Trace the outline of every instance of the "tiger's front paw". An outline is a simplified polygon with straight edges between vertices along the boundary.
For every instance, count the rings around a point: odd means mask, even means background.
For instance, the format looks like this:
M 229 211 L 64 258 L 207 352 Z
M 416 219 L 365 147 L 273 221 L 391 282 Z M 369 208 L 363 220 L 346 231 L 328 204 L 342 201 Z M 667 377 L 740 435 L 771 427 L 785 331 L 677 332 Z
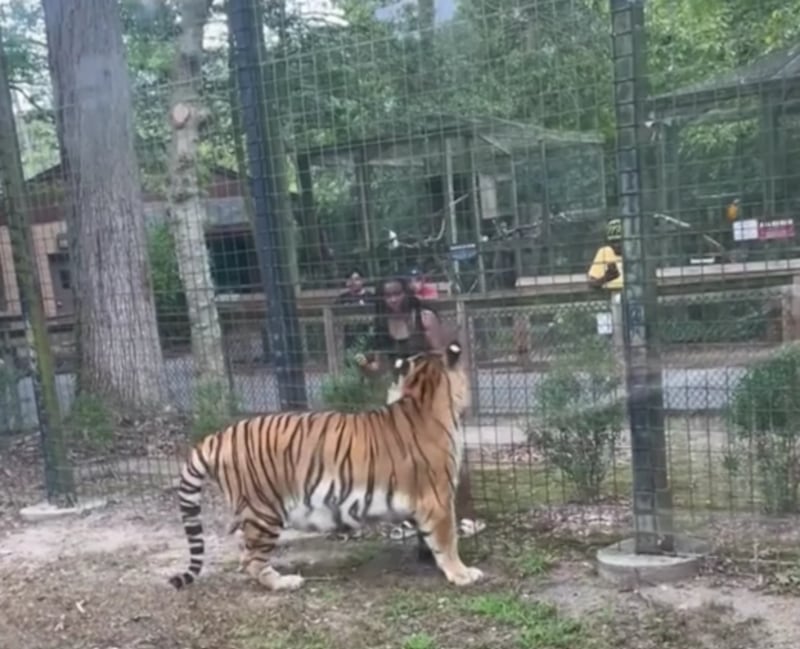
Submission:
M 271 567 L 266 567 L 258 574 L 257 578 L 261 585 L 272 591 L 293 590 L 299 589 L 305 581 L 303 577 L 299 575 L 283 575 L 279 573 Z
M 446 575 L 448 580 L 452 583 L 458 586 L 467 586 L 475 583 L 483 578 L 484 574 L 481 570 L 475 567 L 471 567 L 463 566 L 461 569 L 450 573 Z
M 299 575 L 281 575 L 274 585 L 274 590 L 278 591 L 281 590 L 298 590 L 304 583 L 305 579 Z

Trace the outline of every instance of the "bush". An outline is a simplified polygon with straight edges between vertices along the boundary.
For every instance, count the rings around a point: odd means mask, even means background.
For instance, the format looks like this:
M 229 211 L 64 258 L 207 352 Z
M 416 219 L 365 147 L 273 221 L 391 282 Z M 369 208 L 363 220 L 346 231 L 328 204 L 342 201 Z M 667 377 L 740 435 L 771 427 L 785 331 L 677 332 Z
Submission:
M 768 513 L 777 514 L 795 512 L 798 506 L 798 489 L 800 485 L 800 463 L 798 459 L 798 446 L 800 442 L 800 347 L 793 346 L 783 350 L 774 357 L 758 363 L 749 370 L 738 384 L 731 398 L 728 415 L 741 446 L 740 451 L 753 453 L 765 507 Z M 728 467 L 733 470 L 738 469 L 738 463 L 728 458 Z
M 387 385 L 385 381 L 365 377 L 352 358 L 359 352 L 363 353 L 366 348 L 366 339 L 360 337 L 353 346 L 347 350 L 343 371 L 337 375 L 331 375 L 325 378 L 321 386 L 321 393 L 323 402 L 327 408 L 347 412 L 357 412 L 385 404 Z
M 153 224 L 148 230 L 148 248 L 151 271 L 151 277 L 159 334 L 164 346 L 187 344 L 190 339 L 190 327 L 185 293 L 180 275 L 174 239 L 167 221 Z
M 21 403 L 18 391 L 18 384 L 21 377 L 11 360 L 0 358 L 0 433 L 16 433 L 24 427 Z
M 112 410 L 101 396 L 80 390 L 75 396 L 68 415 L 64 419 L 64 425 L 69 433 L 71 442 L 91 451 L 102 451 L 108 449 L 114 440 L 115 432 L 115 418 Z
M 540 449 L 547 461 L 559 469 L 575 490 L 575 495 L 580 502 L 593 502 L 600 496 L 602 485 L 612 461 L 614 448 L 621 432 L 624 418 L 623 402 L 617 392 L 621 382 L 621 376 L 608 342 L 595 336 L 577 341 L 571 352 L 560 355 L 537 388 L 534 423 L 530 424 L 527 431 L 528 439 Z
M 213 381 L 198 381 L 194 390 L 192 413 L 192 434 L 194 439 L 198 440 L 225 427 L 230 424 L 240 410 L 236 397 L 229 388 L 227 382 Z

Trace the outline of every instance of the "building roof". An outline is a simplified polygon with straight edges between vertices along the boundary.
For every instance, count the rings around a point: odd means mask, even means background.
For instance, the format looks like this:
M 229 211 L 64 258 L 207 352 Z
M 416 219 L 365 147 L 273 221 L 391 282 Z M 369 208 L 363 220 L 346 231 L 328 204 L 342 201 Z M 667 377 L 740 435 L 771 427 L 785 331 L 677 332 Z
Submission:
M 694 107 L 699 112 L 703 112 L 719 102 L 740 98 L 757 96 L 789 86 L 795 87 L 800 79 L 800 42 L 789 46 L 774 50 L 761 56 L 747 64 L 667 93 L 660 94 L 650 99 L 651 107 L 660 112 Z
M 493 117 L 459 116 L 433 113 L 411 120 L 399 120 L 387 128 L 371 136 L 322 145 L 298 149 L 298 154 L 307 156 L 313 160 L 346 156 L 362 151 L 375 158 L 393 157 L 389 150 L 394 145 L 409 145 L 422 139 L 442 138 L 462 135 L 483 136 L 500 146 L 510 150 L 516 150 L 539 146 L 543 143 L 553 145 L 581 144 L 598 145 L 605 141 L 600 132 L 586 131 L 571 131 L 551 129 L 536 124 L 519 122 Z

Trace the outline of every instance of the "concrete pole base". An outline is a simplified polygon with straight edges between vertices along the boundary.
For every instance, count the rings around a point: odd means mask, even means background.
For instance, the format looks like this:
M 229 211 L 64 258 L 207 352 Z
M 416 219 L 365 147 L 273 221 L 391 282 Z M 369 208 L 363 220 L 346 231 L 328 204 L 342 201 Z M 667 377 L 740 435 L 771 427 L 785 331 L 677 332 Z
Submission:
M 705 555 L 709 550 L 708 545 L 697 539 L 675 536 L 676 553 L 668 555 L 657 555 L 635 554 L 635 539 L 626 539 L 601 549 L 597 553 L 598 572 L 601 577 L 623 587 L 669 583 L 694 578 L 699 572 Z
M 27 522 L 38 522 L 56 519 L 69 516 L 79 516 L 104 507 L 107 505 L 107 500 L 103 498 L 83 500 L 73 507 L 60 507 L 51 504 L 45 501 L 21 509 L 19 513 L 21 518 Z

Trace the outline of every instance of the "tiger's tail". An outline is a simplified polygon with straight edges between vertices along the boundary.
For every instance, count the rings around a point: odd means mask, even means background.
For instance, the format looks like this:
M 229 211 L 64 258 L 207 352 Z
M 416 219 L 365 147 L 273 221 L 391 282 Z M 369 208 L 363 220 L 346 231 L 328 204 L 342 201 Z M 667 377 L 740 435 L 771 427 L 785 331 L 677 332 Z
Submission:
M 187 570 L 171 577 L 168 582 L 178 590 L 192 583 L 199 575 L 202 569 L 205 549 L 202 524 L 200 520 L 202 487 L 209 474 L 207 462 L 204 458 L 202 449 L 204 445 L 198 445 L 192 451 L 182 469 L 178 492 L 181 516 L 185 533 L 188 541 L 190 554 L 190 562 Z

